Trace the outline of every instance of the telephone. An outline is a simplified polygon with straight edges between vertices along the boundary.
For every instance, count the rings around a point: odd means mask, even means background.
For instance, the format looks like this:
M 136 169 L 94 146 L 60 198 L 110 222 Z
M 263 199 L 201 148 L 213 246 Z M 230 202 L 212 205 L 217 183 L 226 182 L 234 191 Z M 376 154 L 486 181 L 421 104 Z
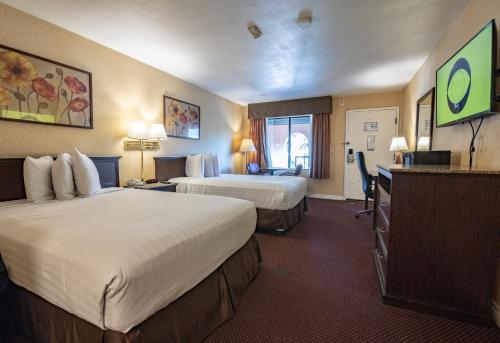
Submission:
M 130 187 L 144 186 L 145 184 L 146 183 L 137 179 L 131 179 L 127 181 L 127 185 Z

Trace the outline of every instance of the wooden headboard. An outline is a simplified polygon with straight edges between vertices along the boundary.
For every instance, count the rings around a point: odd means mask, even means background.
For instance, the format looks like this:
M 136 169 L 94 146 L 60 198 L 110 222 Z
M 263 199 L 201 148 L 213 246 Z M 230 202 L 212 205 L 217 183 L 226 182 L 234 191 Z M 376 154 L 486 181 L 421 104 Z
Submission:
M 0 202 L 5 201 L 22 199 L 26 198 L 23 174 L 23 168 L 24 158 L 0 158 Z M 90 157 L 96 166 L 99 174 L 101 185 L 104 188 L 119 186 L 119 160 L 122 156 L 112 156 L 110 157 Z
M 177 177 L 186 177 L 185 171 L 186 157 L 154 157 L 155 163 L 155 178 L 159 181 L 166 181 L 172 178 Z

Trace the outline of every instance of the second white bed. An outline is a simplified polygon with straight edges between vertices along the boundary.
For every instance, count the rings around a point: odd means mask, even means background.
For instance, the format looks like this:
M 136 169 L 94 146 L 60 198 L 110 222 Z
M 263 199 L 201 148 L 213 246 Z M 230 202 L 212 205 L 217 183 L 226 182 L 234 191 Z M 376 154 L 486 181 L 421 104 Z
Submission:
M 306 194 L 307 188 L 307 182 L 305 178 L 292 176 L 273 176 L 222 174 L 218 177 L 195 178 L 189 177 L 178 177 L 170 179 L 169 181 L 177 184 L 177 192 L 197 194 L 213 195 L 237 198 L 254 202 L 257 208 L 273 210 L 287 210 L 293 208 L 303 200 Z

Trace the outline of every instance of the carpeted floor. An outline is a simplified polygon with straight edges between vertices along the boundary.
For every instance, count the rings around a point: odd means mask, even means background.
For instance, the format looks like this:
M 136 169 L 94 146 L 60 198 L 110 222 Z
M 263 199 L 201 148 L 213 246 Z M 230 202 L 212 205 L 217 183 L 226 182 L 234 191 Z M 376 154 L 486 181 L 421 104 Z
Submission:
M 500 342 L 500 329 L 488 328 L 396 308 L 382 304 L 370 250 L 373 245 L 373 234 L 371 230 L 371 215 L 355 219 L 352 213 L 360 207 L 360 203 L 310 199 L 308 203 L 309 211 L 302 222 L 289 232 L 282 236 L 258 234 L 258 240 L 262 249 L 263 261 L 259 274 L 250 287 L 240 303 L 235 316 L 210 335 L 204 342 L 352 342 Z

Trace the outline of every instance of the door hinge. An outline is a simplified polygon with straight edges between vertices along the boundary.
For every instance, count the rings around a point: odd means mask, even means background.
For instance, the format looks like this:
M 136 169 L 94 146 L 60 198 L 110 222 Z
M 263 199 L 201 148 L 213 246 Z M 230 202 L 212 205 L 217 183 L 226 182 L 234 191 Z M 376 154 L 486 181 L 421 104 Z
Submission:
M 398 119 L 396 116 L 394 120 L 395 125 L 399 124 L 398 123 Z

